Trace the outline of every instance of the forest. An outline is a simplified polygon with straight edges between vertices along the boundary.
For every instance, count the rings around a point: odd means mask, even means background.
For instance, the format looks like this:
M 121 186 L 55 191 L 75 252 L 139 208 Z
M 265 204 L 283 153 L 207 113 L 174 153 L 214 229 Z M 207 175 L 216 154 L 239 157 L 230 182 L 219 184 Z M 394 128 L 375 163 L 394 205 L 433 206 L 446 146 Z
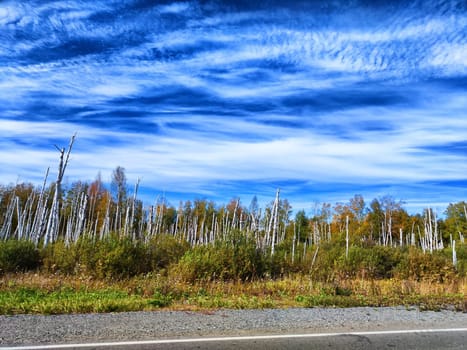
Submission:
M 167 306 L 176 300 L 183 304 L 195 289 L 199 292 L 209 290 L 217 296 L 224 296 L 226 287 L 233 294 L 262 296 L 268 288 L 267 283 L 277 283 L 266 297 L 277 296 L 277 288 L 287 295 L 292 303 L 362 305 L 401 303 L 420 303 L 420 296 L 424 300 L 437 300 L 436 305 L 451 303 L 459 310 L 466 309 L 465 293 L 467 265 L 467 246 L 463 237 L 467 231 L 467 202 L 451 203 L 442 214 L 429 208 L 411 216 L 400 202 L 389 196 L 373 199 L 368 205 L 362 196 L 357 194 L 346 202 L 316 204 L 312 214 L 300 210 L 295 212 L 287 199 L 281 198 L 279 189 L 265 208 L 260 208 L 256 196 L 245 206 L 238 197 L 225 204 L 218 204 L 203 198 L 183 201 L 175 207 L 159 196 L 152 205 L 145 205 L 138 198 L 138 181 L 133 187 L 127 184 L 125 169 L 119 166 L 114 169 L 110 186 L 106 187 L 100 175 L 91 183 L 79 181 L 64 187 L 62 181 L 71 147 L 67 150 L 62 148 L 57 179 L 48 184 L 48 170 L 41 187 L 26 183 L 0 186 L 0 311 L 10 313 L 35 311 L 13 307 L 11 302 L 28 287 L 35 291 L 32 295 L 54 291 L 63 287 L 57 280 L 68 281 L 71 290 L 93 287 L 112 286 L 130 295 L 150 296 L 150 302 L 142 307 Z M 28 279 L 37 281 L 29 285 Z M 217 306 L 229 306 L 219 302 Z

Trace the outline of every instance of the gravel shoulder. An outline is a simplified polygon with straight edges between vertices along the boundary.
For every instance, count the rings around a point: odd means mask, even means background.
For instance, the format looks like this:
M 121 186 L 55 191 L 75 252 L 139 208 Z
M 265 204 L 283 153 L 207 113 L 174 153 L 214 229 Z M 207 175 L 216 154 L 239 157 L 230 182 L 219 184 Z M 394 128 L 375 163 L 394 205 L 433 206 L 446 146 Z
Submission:
M 87 342 L 142 340 L 204 336 L 227 336 L 257 334 L 309 333 L 384 330 L 462 328 L 467 327 L 467 313 L 463 313 L 445 310 L 437 312 L 429 311 L 422 312 L 415 308 L 395 307 L 378 308 L 365 307 L 361 308 L 308 308 L 249 310 L 221 310 L 201 312 L 167 311 L 96 314 L 54 315 L 50 316 L 30 315 L 0 316 L 0 345 L 14 345 Z

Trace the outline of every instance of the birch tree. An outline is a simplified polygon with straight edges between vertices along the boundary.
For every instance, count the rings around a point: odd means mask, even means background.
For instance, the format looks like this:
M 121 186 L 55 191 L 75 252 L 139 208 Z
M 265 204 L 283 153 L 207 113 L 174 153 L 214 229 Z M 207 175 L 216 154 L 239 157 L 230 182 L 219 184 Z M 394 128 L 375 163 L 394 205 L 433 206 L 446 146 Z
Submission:
M 60 215 L 60 210 L 62 198 L 62 183 L 64 174 L 68 164 L 70 154 L 75 140 L 76 134 L 74 134 L 71 138 L 68 148 L 60 148 L 55 145 L 60 154 L 59 158 L 59 162 L 57 178 L 55 182 L 54 195 L 46 232 L 44 240 L 44 246 L 56 240 L 58 236 Z

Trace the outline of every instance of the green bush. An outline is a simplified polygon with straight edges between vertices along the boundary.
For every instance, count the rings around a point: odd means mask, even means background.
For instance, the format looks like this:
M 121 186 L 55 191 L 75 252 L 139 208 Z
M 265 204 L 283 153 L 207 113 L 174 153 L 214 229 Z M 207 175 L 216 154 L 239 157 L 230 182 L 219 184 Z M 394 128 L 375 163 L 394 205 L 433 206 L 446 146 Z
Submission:
M 350 278 L 359 278 L 376 279 L 397 277 L 405 279 L 428 280 L 443 282 L 455 277 L 465 276 L 467 271 L 467 245 L 459 243 L 457 247 L 457 267 L 452 266 L 452 252 L 450 248 L 431 253 L 423 253 L 419 247 L 391 247 L 360 245 L 352 245 L 349 249 L 348 256 L 345 255 L 345 245 L 335 242 L 326 242 L 308 247 L 304 255 L 302 246 L 298 247 L 293 264 L 291 258 L 292 242 L 289 237 L 275 247 L 275 251 L 272 256 L 270 248 L 262 250 L 257 248 L 255 237 L 245 232 L 234 230 L 223 239 L 219 239 L 210 244 L 191 247 L 188 243 L 169 235 L 158 235 L 145 242 L 112 234 L 102 239 L 97 239 L 85 234 L 75 242 L 68 245 L 61 241 L 50 244 L 39 251 L 31 242 L 14 240 L 0 242 L 0 273 L 30 270 L 42 266 L 48 272 L 68 274 L 82 274 L 99 278 L 122 279 L 149 272 L 156 271 L 160 274 L 169 273 L 191 282 L 198 280 L 237 280 L 244 281 L 263 277 L 277 278 L 296 273 L 309 274 L 313 280 L 332 284 Z
M 302 271 L 302 269 L 307 265 L 302 263 L 304 261 L 297 261 L 292 265 L 290 253 L 291 255 L 292 244 L 291 240 L 285 240 L 276 246 L 275 249 L 274 255 L 271 256 L 268 251 L 264 257 L 263 255 L 264 265 L 264 271 L 268 273 L 270 277 L 275 278 L 279 278 L 291 273 Z M 305 270 L 308 272 L 309 268 Z
M 74 274 L 77 266 L 77 257 L 76 250 L 72 247 L 66 246 L 65 242 L 59 241 L 48 245 L 42 249 L 42 256 L 43 268 L 47 271 L 53 273 L 58 272 L 65 274 Z
M 169 235 L 157 235 L 150 240 L 147 245 L 148 250 L 150 267 L 152 271 L 157 271 L 162 269 L 166 269 L 172 264 L 178 262 L 181 257 L 186 253 L 190 247 L 186 241 L 181 242 L 174 237 Z
M 49 272 L 58 272 L 64 274 L 74 274 L 83 273 L 89 275 L 95 275 L 96 270 L 98 247 L 98 242 L 87 236 L 82 236 L 75 242 L 68 245 L 62 240 L 53 243 L 48 245 L 42 249 L 42 254 L 43 268 Z
M 319 250 L 317 254 L 316 259 L 313 265 L 311 265 L 312 263 L 313 256 L 317 248 L 316 246 L 313 246 L 309 253 L 308 262 L 312 278 L 317 281 L 328 282 L 333 282 L 337 277 L 337 266 L 339 259 L 345 252 L 345 248 L 339 245 L 331 243 L 323 243 L 319 246 Z
M 467 274 L 467 245 L 466 243 L 462 244 L 463 243 L 456 242 L 456 248 L 457 264 L 455 269 L 458 274 L 464 278 Z M 452 261 L 452 248 L 450 247 L 443 250 L 444 255 L 446 259 L 447 260 Z
M 67 246 L 62 240 L 49 245 L 43 249 L 43 263 L 44 269 L 50 272 L 59 272 L 65 274 L 75 274 L 84 273 L 99 278 L 125 278 L 150 271 L 151 267 L 146 246 L 140 242 L 133 242 L 129 237 L 121 238 L 116 235 L 111 235 L 101 240 L 94 240 L 88 237 L 82 237 L 78 241 Z
M 351 277 L 376 278 L 389 278 L 393 276 L 393 271 L 401 260 L 401 250 L 395 248 L 380 246 L 374 246 L 370 248 L 364 248 L 357 246 L 353 246 L 349 248 L 348 256 L 346 257 L 344 252 L 339 258 L 337 266 L 338 270 L 342 277 L 347 278 Z
M 128 237 L 121 238 L 114 236 L 110 236 L 100 241 L 97 244 L 95 273 L 98 278 L 114 278 L 119 279 L 126 278 L 150 271 L 150 264 L 149 264 L 147 251 L 141 242 L 134 242 Z
M 411 247 L 406 254 L 405 253 L 395 270 L 397 276 L 405 279 L 426 280 L 430 280 L 440 282 L 448 281 L 454 277 L 455 271 L 451 260 L 444 255 L 443 251 L 436 251 L 432 253 L 424 253 L 420 249 Z
M 197 246 L 186 252 L 171 272 L 178 274 L 183 279 L 190 282 L 198 280 L 250 280 L 255 278 L 264 276 L 266 269 L 265 255 L 257 249 L 254 239 L 239 231 L 234 231 L 223 240 L 217 241 L 212 245 Z
M 196 246 L 185 253 L 176 265 L 171 269 L 171 273 L 178 275 L 182 279 L 188 282 L 194 282 L 197 280 L 213 280 L 217 278 L 222 278 L 223 274 L 223 264 L 219 264 L 214 261 L 215 253 L 211 247 L 205 246 Z
M 12 240 L 14 239 L 0 242 L 0 273 L 24 271 L 36 269 L 40 266 L 40 255 L 38 250 L 32 242 L 23 240 Z

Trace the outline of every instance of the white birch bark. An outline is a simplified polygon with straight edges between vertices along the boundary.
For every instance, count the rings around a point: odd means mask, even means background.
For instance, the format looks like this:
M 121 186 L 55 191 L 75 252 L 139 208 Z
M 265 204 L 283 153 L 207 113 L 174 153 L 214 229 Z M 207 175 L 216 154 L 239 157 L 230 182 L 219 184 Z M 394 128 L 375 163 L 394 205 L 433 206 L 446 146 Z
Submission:
M 456 242 L 457 241 L 453 240 L 452 245 L 452 262 L 454 267 L 457 268 L 457 261 L 456 246 Z
M 349 222 L 349 218 L 350 217 L 346 216 L 346 251 L 345 256 L 346 254 L 346 259 L 348 258 L 349 244 L 349 230 L 348 226 Z
M 47 227 L 46 235 L 44 241 L 44 246 L 56 240 L 58 236 L 59 226 L 60 212 L 61 190 L 61 185 L 66 168 L 68 164 L 69 158 L 73 145 L 76 135 L 75 133 L 72 137 L 69 144 L 68 149 L 55 147 L 59 150 L 60 154 L 58 172 L 57 178 L 55 182 L 55 186 L 54 197 Z
M 275 251 L 275 247 L 278 228 L 278 213 L 279 201 L 280 189 L 277 189 L 276 196 L 274 203 L 272 213 L 273 211 L 272 218 L 272 222 L 273 228 L 271 240 L 271 256 L 274 255 Z

